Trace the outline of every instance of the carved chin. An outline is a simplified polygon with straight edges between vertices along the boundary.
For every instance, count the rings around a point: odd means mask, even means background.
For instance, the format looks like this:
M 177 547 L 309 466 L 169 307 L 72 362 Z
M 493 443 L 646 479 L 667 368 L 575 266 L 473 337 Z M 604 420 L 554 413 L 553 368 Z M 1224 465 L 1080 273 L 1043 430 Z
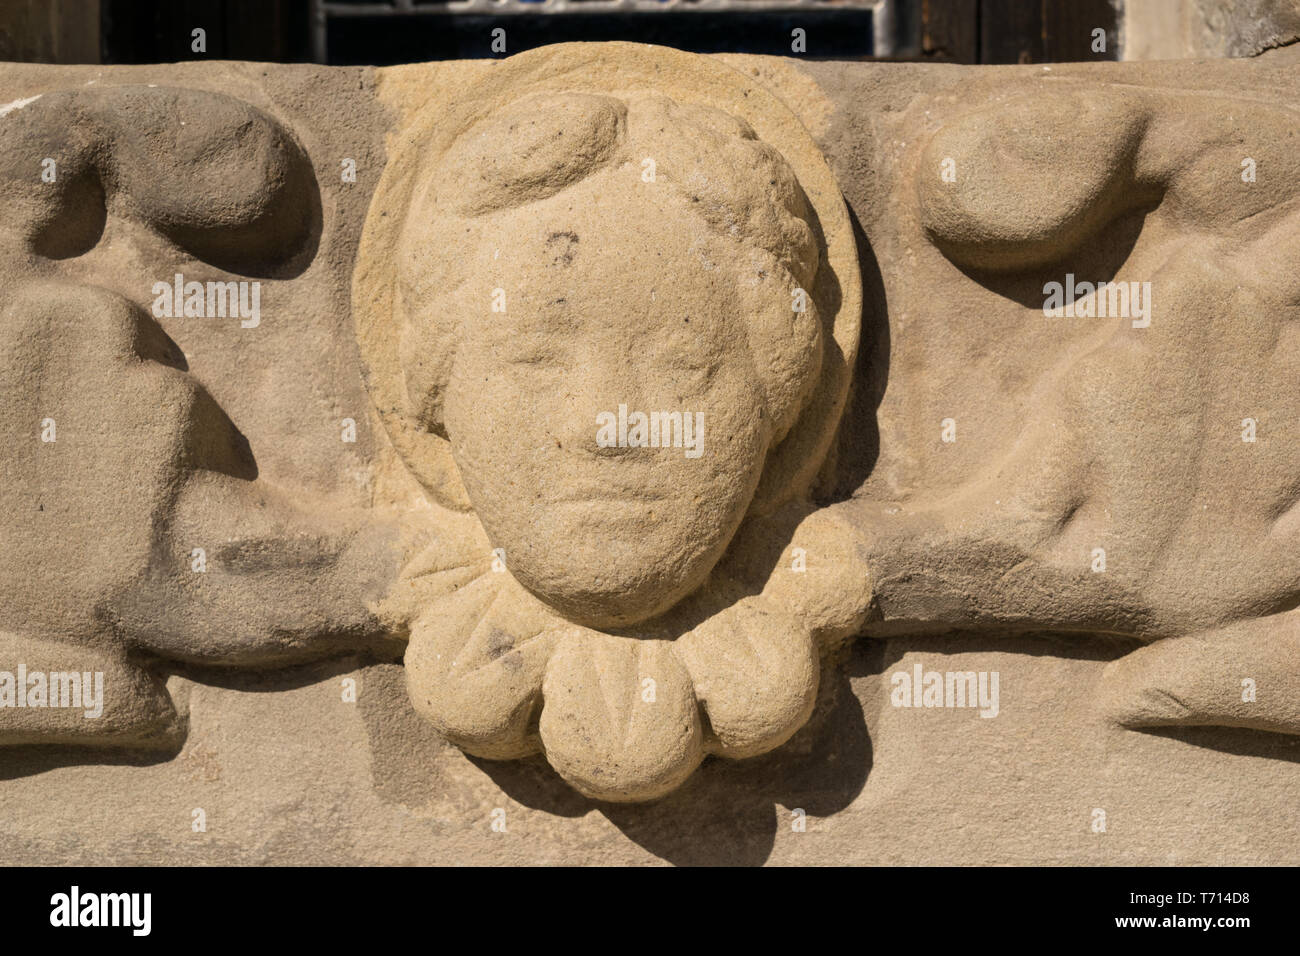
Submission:
M 566 566 L 563 570 L 555 566 L 532 568 L 526 563 L 513 565 L 509 568 L 519 583 L 557 612 L 571 621 L 595 628 L 620 628 L 650 619 L 667 610 L 698 587 L 706 576 L 713 562 L 701 557 L 675 568 L 675 573 L 657 573 L 644 567 L 620 568 L 608 562 Z
M 644 533 L 632 538 L 591 535 L 557 536 L 537 535 L 513 548 L 505 544 L 506 566 L 519 583 L 557 613 L 573 622 L 596 628 L 618 628 L 645 621 L 663 613 L 700 586 L 724 549 L 727 540 L 701 540 L 701 536 L 679 540 Z

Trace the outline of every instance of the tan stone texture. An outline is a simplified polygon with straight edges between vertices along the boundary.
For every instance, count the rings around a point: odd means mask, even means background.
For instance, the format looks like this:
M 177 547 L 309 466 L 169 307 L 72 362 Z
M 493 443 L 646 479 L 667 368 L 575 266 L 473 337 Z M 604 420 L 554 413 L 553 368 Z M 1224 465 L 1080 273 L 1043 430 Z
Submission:
M 497 63 L 425 64 L 383 70 L 222 64 L 133 67 L 0 66 L 0 198 L 4 547 L 0 554 L 0 669 L 102 671 L 110 692 L 93 731 L 69 711 L 0 708 L 0 830 L 13 863 L 1292 863 L 1300 797 L 1295 538 L 1297 173 L 1293 49 L 1242 62 L 972 68 L 718 57 L 618 45 L 553 47 Z M 704 412 L 704 453 L 594 445 L 597 414 L 620 405 Z M 155 285 L 183 281 L 261 282 L 261 317 L 158 315 Z M 997 675 L 995 708 L 899 706 L 899 687 L 917 673 Z M 1068 296 L 1069 314 L 1045 316 L 1045 282 L 1150 283 L 1119 315 L 1099 316 L 1096 290 Z

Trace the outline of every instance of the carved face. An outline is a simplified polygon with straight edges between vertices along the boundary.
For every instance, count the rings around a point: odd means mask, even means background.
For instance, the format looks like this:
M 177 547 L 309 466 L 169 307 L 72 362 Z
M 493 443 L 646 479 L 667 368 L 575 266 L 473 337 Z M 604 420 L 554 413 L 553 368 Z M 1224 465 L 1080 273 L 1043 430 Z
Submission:
M 494 547 L 504 549 L 507 567 L 529 590 L 572 619 L 595 626 L 623 626 L 663 611 L 703 582 L 745 516 L 771 447 L 788 430 L 818 376 L 822 347 L 815 305 L 797 291 L 815 275 L 816 253 L 801 193 L 784 161 L 737 122 L 715 111 L 683 108 L 660 96 L 631 101 L 574 94 L 521 103 L 470 131 L 447 157 L 461 191 L 439 199 L 469 214 L 448 224 L 456 261 L 411 256 L 406 296 L 413 303 L 403 344 L 408 393 L 428 427 L 445 431 L 469 497 Z M 449 318 L 457 323 L 453 347 L 439 334 Z

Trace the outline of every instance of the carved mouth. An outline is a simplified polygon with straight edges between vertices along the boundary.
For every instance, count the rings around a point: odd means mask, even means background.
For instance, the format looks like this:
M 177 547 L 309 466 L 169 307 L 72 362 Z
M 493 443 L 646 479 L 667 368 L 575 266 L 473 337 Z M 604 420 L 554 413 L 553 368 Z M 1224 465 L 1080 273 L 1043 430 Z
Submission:
M 630 505 L 653 504 L 666 500 L 668 496 L 661 493 L 642 489 L 630 490 L 606 487 L 573 492 L 561 493 L 553 499 L 556 503 L 568 506 L 598 504 L 626 504 Z

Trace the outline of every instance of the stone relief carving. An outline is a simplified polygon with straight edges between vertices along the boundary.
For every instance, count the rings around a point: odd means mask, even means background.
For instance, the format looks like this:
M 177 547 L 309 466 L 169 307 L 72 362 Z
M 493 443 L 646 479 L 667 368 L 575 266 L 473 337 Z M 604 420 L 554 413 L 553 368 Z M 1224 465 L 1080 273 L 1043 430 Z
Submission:
M 1297 246 L 1297 161 L 1285 144 L 1297 115 L 1280 106 L 1199 94 L 1062 85 L 970 112 L 938 130 L 923 151 L 916 181 L 920 225 L 928 238 L 969 278 L 1058 322 L 1075 317 L 1085 331 L 1026 394 L 1025 427 L 1003 454 L 943 499 L 914 500 L 884 522 L 868 560 L 877 578 L 876 598 L 901 618 L 912 616 L 975 629 L 1050 628 L 1133 637 L 1151 644 L 1110 664 L 1098 705 L 1127 727 L 1208 724 L 1300 732 L 1300 686 L 1296 674 L 1296 565 L 1292 552 L 1297 473 L 1291 450 L 1298 405 L 1285 383 L 1296 361 L 1288 330 L 1300 305 L 1300 282 L 1290 261 Z M 953 183 L 933 174 L 951 156 L 964 172 Z M 1260 163 L 1278 177 L 1267 191 L 1255 188 Z M 1260 446 L 1254 428 L 1265 420 L 1274 440 Z M 1273 688 L 1267 699 L 1252 692 L 1259 680 Z M 1082 143 L 1072 141 L 1078 128 L 1091 131 Z
M 809 493 L 838 424 L 856 351 L 861 297 L 848 215 L 819 152 L 787 108 L 728 68 L 685 54 L 631 47 L 606 58 L 566 49 L 518 56 L 450 110 L 431 105 L 400 138 L 371 207 L 354 286 L 354 308 L 372 396 L 402 461 L 424 488 L 439 534 L 404 571 L 412 622 L 405 662 L 412 701 L 448 738 L 482 757 L 517 757 L 541 749 L 564 778 L 589 796 L 612 800 L 650 799 L 678 786 L 707 753 L 744 758 L 780 745 L 807 720 L 817 693 L 820 649 L 851 636 L 866 612 L 869 589 L 849 532 L 811 505 Z M 818 541 L 818 555 L 796 585 L 772 565 L 783 547 Z M 643 437 L 602 443 L 601 420 L 623 435 L 636 414 L 645 416 Z
M 0 742 L 169 747 L 184 728 L 148 659 L 240 666 L 272 664 L 337 652 L 380 631 L 365 602 L 385 585 L 384 531 L 364 514 L 327 514 L 317 504 L 260 480 L 251 449 L 139 296 L 164 264 L 219 280 L 233 316 L 241 292 L 225 280 L 300 272 L 312 255 L 316 184 L 310 163 L 289 132 L 267 115 L 229 96 L 192 90 L 124 86 L 45 94 L 8 112 L 0 148 L 6 275 L 0 409 L 7 441 L 30 450 L 3 458 L 4 546 L 0 553 L 0 648 L 13 665 L 0 679 Z M 203 315 L 215 282 L 177 289 L 177 315 L 184 295 Z M 85 708 L 54 706 L 71 695 L 96 700 Z M 42 180 L 40 157 L 52 158 L 54 178 Z
M 229 94 L 135 85 L 50 92 L 0 115 L 5 276 L 0 412 L 12 453 L 4 458 L 5 545 L 0 552 L 0 649 L 30 673 L 103 673 L 102 718 L 50 707 L 0 707 L 0 743 L 173 748 L 185 731 L 156 663 L 254 669 L 359 650 L 402 655 L 412 707 L 461 749 L 495 761 L 540 753 L 580 793 L 604 801 L 649 801 L 678 787 L 706 757 L 749 758 L 783 745 L 813 713 L 823 661 L 851 638 L 958 632 L 1055 632 L 1145 643 L 1107 666 L 1096 706 L 1126 727 L 1205 724 L 1300 732 L 1295 599 L 1290 321 L 1298 307 L 1295 192 L 1241 189 L 1240 156 L 1296 183 L 1292 111 L 1252 99 L 1110 87 L 1075 78 L 944 111 L 909 157 L 908 188 L 892 200 L 908 249 L 897 263 L 947 302 L 911 317 L 932 335 L 900 364 L 916 394 L 890 394 L 879 415 L 897 441 L 869 456 L 850 440 L 872 364 L 883 296 L 863 296 L 859 255 L 870 256 L 819 145 L 771 90 L 717 59 L 618 44 L 553 48 L 513 57 L 399 116 L 354 261 L 350 316 L 377 435 L 372 508 L 348 506 L 262 475 L 257 454 L 140 295 L 160 273 L 208 283 L 307 284 L 329 225 L 315 160 L 284 123 Z M 995 436 L 928 487 L 908 459 L 941 444 L 936 385 L 964 373 L 989 384 L 988 349 L 1038 349 L 1026 375 L 1002 374 L 1015 431 Z M 984 308 L 1007 339 L 959 327 Z M 1267 445 L 1242 440 L 1246 419 L 1275 433 Z M 33 156 L 59 164 L 53 184 L 33 175 Z M 1046 325 L 1022 342 L 1015 325 L 1035 313 Z M 1054 307 L 1081 322 L 1054 333 Z M 1243 674 L 1271 692 L 1240 694 Z M 47 420 L 58 438 L 33 444 Z

